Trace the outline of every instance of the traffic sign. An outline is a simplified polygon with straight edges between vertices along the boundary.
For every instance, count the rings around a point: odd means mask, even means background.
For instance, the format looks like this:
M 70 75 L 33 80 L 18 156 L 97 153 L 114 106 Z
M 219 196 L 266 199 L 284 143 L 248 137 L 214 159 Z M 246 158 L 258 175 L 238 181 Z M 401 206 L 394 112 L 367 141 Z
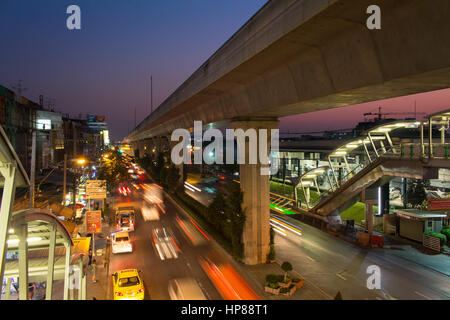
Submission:
M 85 184 L 86 192 L 86 197 L 90 199 L 102 199 L 106 198 L 106 180 L 86 180 L 86 186 Z
M 86 233 L 100 233 L 102 230 L 101 216 L 101 212 L 102 211 L 99 210 L 95 211 L 86 211 L 85 215 L 86 227 Z

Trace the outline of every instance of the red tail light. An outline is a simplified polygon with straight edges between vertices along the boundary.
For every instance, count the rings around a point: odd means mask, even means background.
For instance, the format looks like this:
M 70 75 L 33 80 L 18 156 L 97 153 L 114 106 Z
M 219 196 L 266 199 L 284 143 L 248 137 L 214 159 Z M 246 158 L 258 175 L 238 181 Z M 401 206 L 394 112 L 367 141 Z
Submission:
M 115 295 L 118 296 L 122 296 L 124 295 L 120 292 L 115 292 Z
M 142 288 L 138 290 L 138 293 L 140 293 L 144 292 L 144 289 Z

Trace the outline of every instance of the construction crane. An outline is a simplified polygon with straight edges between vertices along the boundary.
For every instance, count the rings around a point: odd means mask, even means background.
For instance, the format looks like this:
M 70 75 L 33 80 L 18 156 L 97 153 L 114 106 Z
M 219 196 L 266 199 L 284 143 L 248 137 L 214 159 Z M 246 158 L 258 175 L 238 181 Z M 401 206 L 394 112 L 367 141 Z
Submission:
M 369 116 L 377 116 L 379 121 L 380 120 L 381 120 L 383 116 L 390 115 L 414 115 L 415 120 L 417 116 L 418 115 L 426 115 L 426 113 L 422 112 L 381 112 L 382 107 L 378 107 L 378 112 L 370 112 L 364 113 L 364 117 Z

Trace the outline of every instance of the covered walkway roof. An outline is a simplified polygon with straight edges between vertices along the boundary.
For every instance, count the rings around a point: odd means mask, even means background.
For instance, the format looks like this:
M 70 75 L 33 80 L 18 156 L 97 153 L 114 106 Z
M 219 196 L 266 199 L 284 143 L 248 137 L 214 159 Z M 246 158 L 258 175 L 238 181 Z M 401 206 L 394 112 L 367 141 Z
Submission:
M 430 119 L 431 119 L 433 124 L 439 123 L 443 122 L 441 121 L 448 122 L 450 119 L 450 109 L 446 109 L 429 115 L 425 118 Z
M 361 136 L 356 138 L 352 140 L 346 141 L 335 149 L 330 153 L 330 157 L 341 157 L 358 148 L 366 144 L 370 143 L 369 135 L 372 140 L 383 140 L 388 138 L 388 134 L 393 131 L 398 129 L 405 128 L 417 128 L 421 122 L 416 120 L 401 120 L 397 121 L 394 121 L 386 124 L 382 124 L 369 129 L 361 133 Z
M 8 251 L 17 251 L 19 240 L 15 233 L 14 226 L 17 223 L 24 220 L 28 225 L 28 249 L 32 250 L 48 248 L 50 240 L 51 225 L 55 224 L 57 228 L 56 239 L 56 247 L 64 247 L 64 242 L 73 245 L 70 233 L 62 221 L 53 214 L 46 210 L 38 209 L 28 209 L 19 211 L 13 213 L 10 226 L 13 226 L 8 231 Z

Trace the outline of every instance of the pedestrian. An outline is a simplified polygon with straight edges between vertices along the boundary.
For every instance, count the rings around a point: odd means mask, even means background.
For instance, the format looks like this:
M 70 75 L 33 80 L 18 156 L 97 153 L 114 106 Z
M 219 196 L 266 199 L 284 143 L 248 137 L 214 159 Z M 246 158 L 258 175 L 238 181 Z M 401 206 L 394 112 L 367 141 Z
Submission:
M 32 300 L 35 292 L 35 287 L 34 283 L 28 283 L 28 290 L 29 296 L 29 300 Z
M 88 265 L 90 266 L 92 262 L 92 249 L 90 248 L 88 252 L 88 256 L 89 260 Z
M 104 268 L 106 268 L 109 263 L 110 255 L 111 245 L 111 241 L 109 236 L 107 237 L 106 246 L 104 262 Z

